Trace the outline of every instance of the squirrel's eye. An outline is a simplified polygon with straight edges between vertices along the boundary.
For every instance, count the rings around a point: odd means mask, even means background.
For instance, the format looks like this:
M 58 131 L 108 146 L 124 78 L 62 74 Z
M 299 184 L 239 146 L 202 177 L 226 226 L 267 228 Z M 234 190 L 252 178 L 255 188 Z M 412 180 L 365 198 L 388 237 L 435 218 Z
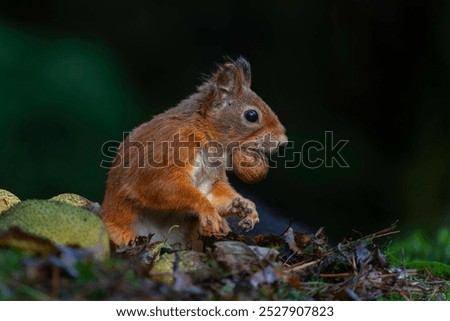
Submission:
M 251 109 L 249 110 L 247 110 L 244 115 L 247 121 L 251 122 L 255 122 L 258 121 L 258 114 L 255 110 Z

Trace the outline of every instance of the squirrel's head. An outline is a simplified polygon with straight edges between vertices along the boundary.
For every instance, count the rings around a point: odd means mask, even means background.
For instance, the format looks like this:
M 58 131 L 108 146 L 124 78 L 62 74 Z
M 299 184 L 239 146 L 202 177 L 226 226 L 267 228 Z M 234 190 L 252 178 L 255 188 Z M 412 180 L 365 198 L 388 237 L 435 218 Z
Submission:
M 206 83 L 199 87 L 199 91 L 205 94 L 199 113 L 204 117 L 214 139 L 226 147 L 229 156 L 233 155 L 233 168 L 240 178 L 247 182 L 254 182 L 264 178 L 268 168 L 265 154 L 274 152 L 278 147 L 287 143 L 287 137 L 285 133 L 285 129 L 274 112 L 270 108 L 258 95 L 251 90 L 251 68 L 249 62 L 240 56 L 236 61 L 228 60 L 219 67 Z M 265 165 L 254 166 L 253 171 L 251 165 L 244 169 L 234 159 L 242 159 L 245 153 L 245 159 L 261 160 Z

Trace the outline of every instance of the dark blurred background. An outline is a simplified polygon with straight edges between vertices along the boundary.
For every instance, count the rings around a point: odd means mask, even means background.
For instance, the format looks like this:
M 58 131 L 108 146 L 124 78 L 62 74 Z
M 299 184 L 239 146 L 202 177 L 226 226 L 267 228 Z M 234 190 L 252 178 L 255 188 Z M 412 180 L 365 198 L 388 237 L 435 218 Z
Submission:
M 374 232 L 398 220 L 400 229 L 422 228 L 429 233 L 449 222 L 450 182 L 450 1 L 398 0 L 301 1 L 297 0 L 261 1 L 130 1 L 44 0 L 38 1 L 0 0 L 0 188 L 8 189 L 22 198 L 47 198 L 63 192 L 74 192 L 96 201 L 102 201 L 107 170 L 100 167 L 102 144 L 109 140 L 121 140 L 123 131 L 128 131 L 192 93 L 201 81 L 201 75 L 210 72 L 223 57 L 243 55 L 251 61 L 253 70 L 253 88 L 279 115 L 296 147 L 311 139 L 324 142 L 324 131 L 333 131 L 335 139 L 351 140 L 342 152 L 350 168 L 288 169 L 272 169 L 267 180 L 256 186 L 238 185 L 238 189 L 257 198 L 266 211 L 289 217 L 312 229 L 325 226 L 328 235 L 336 239 L 353 234 L 352 229 L 363 233 Z

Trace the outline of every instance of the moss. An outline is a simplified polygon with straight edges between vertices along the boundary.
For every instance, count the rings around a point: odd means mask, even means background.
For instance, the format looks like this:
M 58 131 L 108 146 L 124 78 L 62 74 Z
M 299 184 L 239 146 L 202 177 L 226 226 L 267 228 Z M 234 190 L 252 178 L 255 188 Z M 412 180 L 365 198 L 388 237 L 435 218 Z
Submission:
M 70 193 L 63 193 L 65 194 L 60 194 L 51 198 L 50 200 L 53 201 L 57 201 L 61 202 L 80 207 L 84 206 L 90 203 L 90 201 L 82 196 L 76 194 Z
M 75 245 L 80 247 L 93 249 L 96 258 L 103 259 L 109 256 L 109 238 L 105 226 L 99 217 L 92 213 L 81 208 L 60 202 L 41 200 L 28 200 L 20 203 L 3 213 L 0 217 L 0 232 L 5 231 L 14 226 L 19 228 L 25 232 L 45 238 L 59 245 Z
M 413 262 L 406 263 L 406 268 L 411 269 L 415 269 L 426 273 L 428 272 L 432 274 L 433 276 L 445 279 L 450 279 L 450 266 L 439 262 L 431 261 L 411 261 Z
M 394 240 L 385 253 L 391 263 L 398 266 L 404 266 L 409 269 L 415 269 L 421 272 L 430 273 L 435 277 L 444 278 L 450 278 L 450 265 L 446 264 L 450 262 L 450 229 L 446 228 L 441 228 L 436 234 L 435 238 L 430 239 L 426 237 L 424 233 L 418 230 L 414 232 L 402 240 Z
M 20 202 L 20 200 L 17 196 L 10 192 L 6 190 L 0 189 L 0 214 Z
M 200 281 L 211 276 L 211 270 L 209 264 L 208 266 L 206 254 L 194 251 L 181 251 L 174 253 L 169 253 L 162 255 L 154 265 L 151 271 L 151 274 L 154 279 L 164 283 L 170 284 L 174 281 L 173 274 L 175 266 L 175 262 L 177 262 L 178 268 L 182 271 L 190 275 L 193 279 L 193 280 Z
M 395 257 L 398 258 L 404 257 L 407 262 L 416 261 L 421 261 L 425 260 L 430 261 L 438 261 L 446 264 L 450 264 L 450 228 L 440 228 L 433 237 L 428 237 L 422 230 L 416 230 L 404 238 L 400 239 L 394 239 L 387 251 Z

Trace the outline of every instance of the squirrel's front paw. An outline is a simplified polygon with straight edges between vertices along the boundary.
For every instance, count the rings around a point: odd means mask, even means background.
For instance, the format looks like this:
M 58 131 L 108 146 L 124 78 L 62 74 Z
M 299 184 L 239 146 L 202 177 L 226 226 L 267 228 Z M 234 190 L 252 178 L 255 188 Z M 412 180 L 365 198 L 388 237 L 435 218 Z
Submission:
M 204 216 L 200 216 L 200 229 L 199 231 L 201 235 L 225 235 L 229 233 L 231 231 L 226 220 L 221 217 L 217 215 L 216 217 L 206 216 L 202 215 Z
M 247 231 L 253 229 L 254 225 L 259 222 L 259 217 L 255 205 L 252 201 L 245 199 L 237 197 L 232 202 L 230 210 L 231 214 L 235 215 L 243 219 L 239 222 L 240 229 Z

